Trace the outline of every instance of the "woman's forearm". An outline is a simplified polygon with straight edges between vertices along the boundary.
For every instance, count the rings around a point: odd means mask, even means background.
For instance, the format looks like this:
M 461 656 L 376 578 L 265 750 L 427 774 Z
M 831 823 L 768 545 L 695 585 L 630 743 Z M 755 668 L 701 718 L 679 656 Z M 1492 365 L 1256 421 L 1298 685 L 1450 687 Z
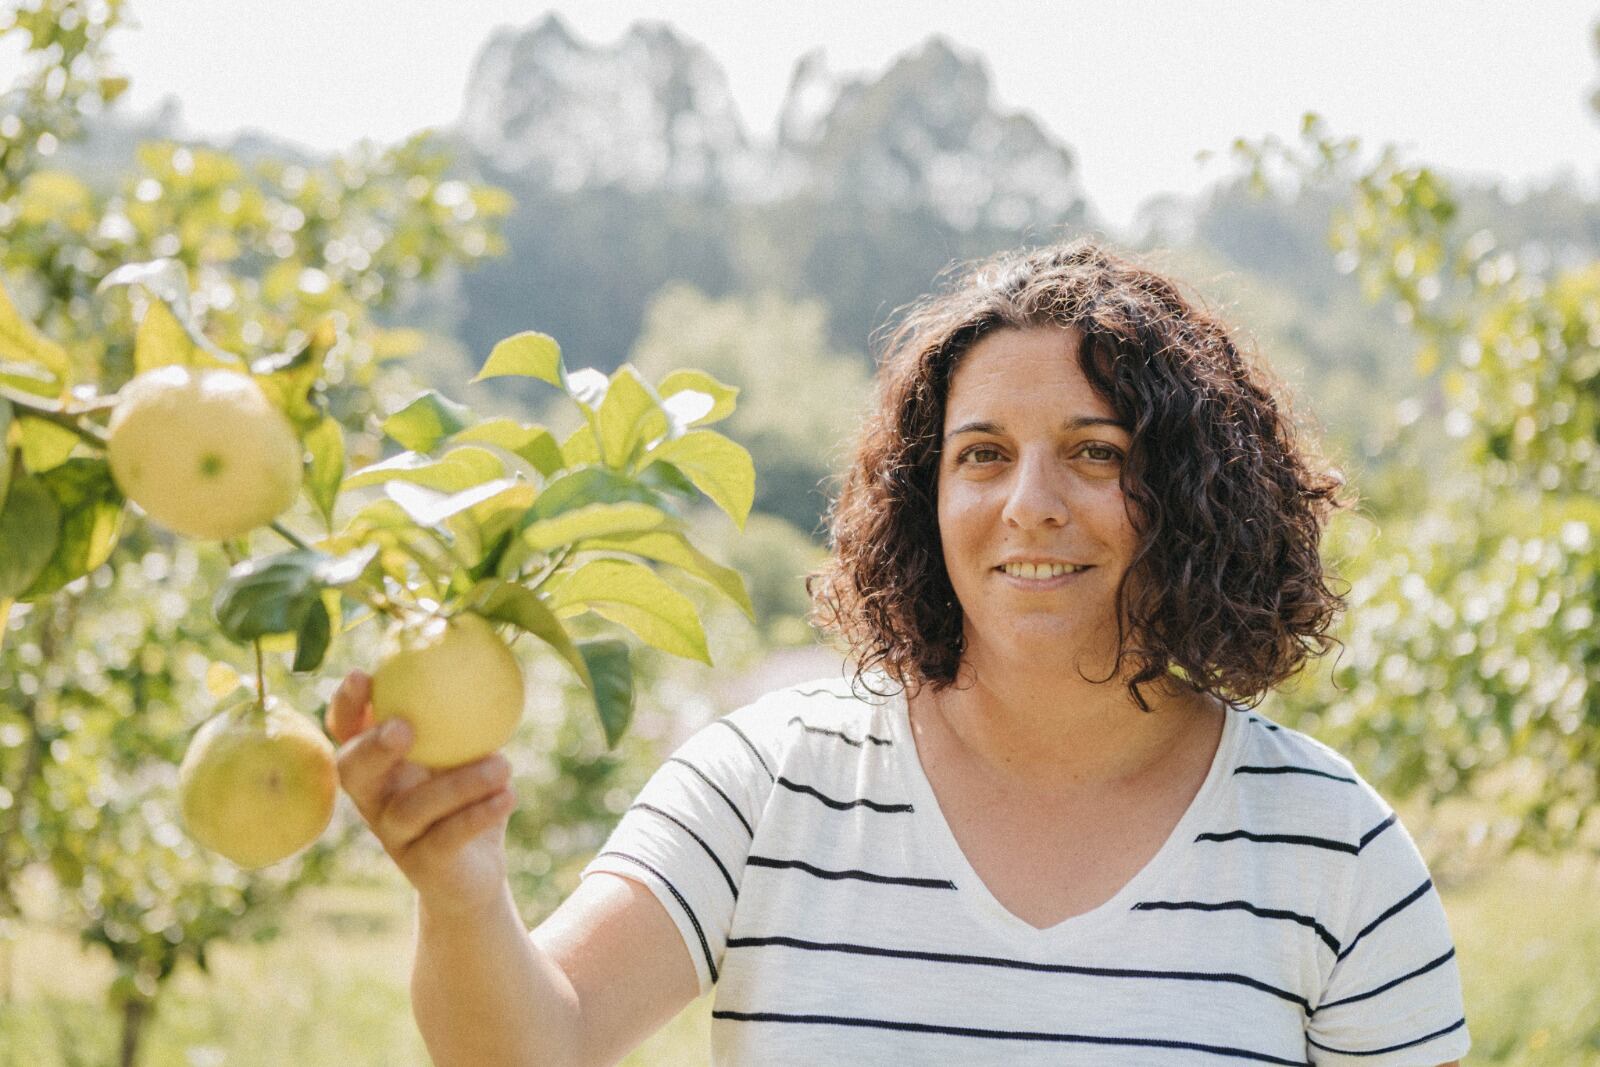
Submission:
M 431 910 L 419 899 L 416 954 L 411 983 L 412 1011 L 436 1067 L 576 1067 L 580 1037 L 578 1003 L 564 972 L 533 941 L 519 917 L 508 885 L 500 899 L 483 913 L 468 917 Z

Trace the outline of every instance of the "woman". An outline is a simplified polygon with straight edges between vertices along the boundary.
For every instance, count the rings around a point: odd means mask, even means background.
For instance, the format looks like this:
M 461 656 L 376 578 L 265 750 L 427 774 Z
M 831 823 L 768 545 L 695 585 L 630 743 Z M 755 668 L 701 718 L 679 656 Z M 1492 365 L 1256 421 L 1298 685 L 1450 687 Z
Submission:
M 1327 588 L 1317 546 L 1340 485 L 1300 444 L 1265 372 L 1244 362 L 1225 328 L 1158 275 L 1084 241 L 994 257 L 914 308 L 888 342 L 878 397 L 832 515 L 833 558 L 808 580 L 818 625 L 850 644 L 858 675 L 779 690 L 702 728 L 652 777 L 567 902 L 527 937 L 505 883 L 506 762 L 500 756 L 432 779 L 402 758 L 405 740 L 371 732 L 365 676 L 350 676 L 329 710 L 346 789 L 420 895 L 413 1008 L 437 1065 L 612 1063 L 698 995 L 716 988 L 712 1043 L 716 1063 L 1441 1064 L 1469 1048 L 1447 919 L 1419 854 L 1389 807 L 1337 753 L 1248 709 L 1332 642 L 1325 633 L 1343 602 Z

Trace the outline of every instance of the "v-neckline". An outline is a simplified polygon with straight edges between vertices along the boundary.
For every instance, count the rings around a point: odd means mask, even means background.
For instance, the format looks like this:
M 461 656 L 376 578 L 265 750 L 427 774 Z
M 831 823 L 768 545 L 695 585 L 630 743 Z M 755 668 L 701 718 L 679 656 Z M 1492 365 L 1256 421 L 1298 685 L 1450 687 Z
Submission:
M 1238 733 L 1238 717 L 1231 707 L 1225 708 L 1221 736 L 1202 784 L 1156 853 L 1107 900 L 1093 908 L 1040 929 L 1003 906 L 976 871 L 953 832 L 926 773 L 911 725 L 905 691 L 902 687 L 890 700 L 890 718 L 897 745 L 905 744 L 906 757 L 901 761 L 921 834 L 947 866 L 952 882 L 974 903 L 981 920 L 1005 938 L 1019 945 L 1035 947 L 1074 940 L 1126 913 L 1135 899 L 1148 895 L 1148 891 L 1181 856 L 1231 770 Z

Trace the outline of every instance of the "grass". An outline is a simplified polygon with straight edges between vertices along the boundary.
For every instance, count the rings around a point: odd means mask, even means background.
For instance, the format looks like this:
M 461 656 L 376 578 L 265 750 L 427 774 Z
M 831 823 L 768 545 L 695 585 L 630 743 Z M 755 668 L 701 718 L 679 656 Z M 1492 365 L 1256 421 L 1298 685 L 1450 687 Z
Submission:
M 407 988 L 411 954 L 410 891 L 399 881 L 371 886 L 328 887 L 305 893 L 285 937 L 268 945 L 219 948 L 210 979 L 191 971 L 176 975 L 149 1030 L 140 1067 L 278 1067 L 289 1063 L 346 1067 L 427 1067 L 429 1059 L 410 1015 Z M 1593 863 L 1517 857 L 1464 885 L 1443 890 L 1456 940 L 1474 1045 L 1468 1063 L 1518 1067 L 1600 1067 L 1600 986 L 1594 981 L 1600 952 L 1600 874 Z M 82 952 L 71 933 L 36 925 L 24 928 L 14 950 L 15 999 L 0 1008 L 0 1067 L 101 1067 L 115 1062 L 118 1020 L 102 999 L 111 970 L 100 955 Z M 630 1067 L 675 1067 L 707 1063 L 710 997 L 695 1003 L 623 1062 Z

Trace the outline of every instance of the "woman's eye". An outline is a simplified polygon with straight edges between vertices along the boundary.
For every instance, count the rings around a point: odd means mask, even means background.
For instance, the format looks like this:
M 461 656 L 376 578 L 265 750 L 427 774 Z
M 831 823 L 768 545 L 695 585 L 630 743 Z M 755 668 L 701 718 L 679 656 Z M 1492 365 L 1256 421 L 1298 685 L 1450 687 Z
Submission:
M 963 462 L 967 462 L 972 461 L 975 456 L 981 455 L 986 453 L 991 455 L 998 456 L 999 452 L 994 448 L 986 446 L 974 446 L 962 452 L 958 459 Z
M 1098 453 L 1100 455 L 1091 455 L 1091 458 L 1106 462 L 1114 461 L 1120 458 L 1120 452 L 1110 446 L 1100 445 L 1089 445 L 1084 448 L 1083 454 Z

